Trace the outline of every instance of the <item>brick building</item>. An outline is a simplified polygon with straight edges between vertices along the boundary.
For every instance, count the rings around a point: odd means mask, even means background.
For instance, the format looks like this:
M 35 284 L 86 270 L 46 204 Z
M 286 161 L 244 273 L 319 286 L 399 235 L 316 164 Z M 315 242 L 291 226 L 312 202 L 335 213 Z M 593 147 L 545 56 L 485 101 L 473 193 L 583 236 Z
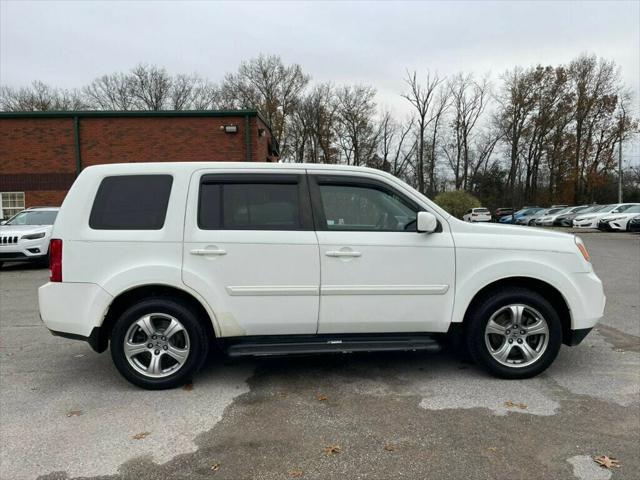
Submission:
M 253 162 L 276 161 L 278 157 L 278 147 L 265 120 L 255 111 L 249 110 L 223 111 L 47 112 L 0 112 L 0 218 L 6 218 L 29 206 L 44 205 L 60 205 L 76 176 L 87 166 L 110 163 L 168 161 L 246 161 Z

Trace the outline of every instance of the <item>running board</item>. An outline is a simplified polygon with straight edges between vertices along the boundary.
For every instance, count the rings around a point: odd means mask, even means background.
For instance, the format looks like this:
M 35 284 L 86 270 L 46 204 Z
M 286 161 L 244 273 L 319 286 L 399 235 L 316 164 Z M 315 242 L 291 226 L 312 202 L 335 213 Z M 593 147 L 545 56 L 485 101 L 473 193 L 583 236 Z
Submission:
M 241 340 L 227 347 L 226 352 L 231 357 L 307 354 L 362 352 L 385 351 L 421 351 L 438 352 L 441 348 L 440 344 L 433 338 L 428 336 L 414 336 L 410 337 L 361 337 L 308 339 L 301 340 L 287 339 L 280 337 L 280 342 L 268 338 L 250 341 Z

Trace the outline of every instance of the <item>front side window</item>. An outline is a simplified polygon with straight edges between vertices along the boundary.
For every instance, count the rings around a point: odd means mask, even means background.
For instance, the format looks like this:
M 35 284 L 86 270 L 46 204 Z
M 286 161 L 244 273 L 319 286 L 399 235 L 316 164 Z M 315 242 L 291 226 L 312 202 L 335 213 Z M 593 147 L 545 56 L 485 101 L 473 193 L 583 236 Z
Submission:
M 346 231 L 416 231 L 416 222 L 417 212 L 397 195 L 384 189 L 372 186 L 323 184 L 319 185 L 321 201 L 326 223 L 327 230 Z
M 200 193 L 198 215 L 198 224 L 201 229 L 212 230 L 302 230 L 302 223 L 299 187 L 297 183 L 268 183 L 266 179 L 264 183 L 255 182 L 251 183 L 203 183 L 200 188 Z
M 98 189 L 92 208 L 88 225 L 93 229 L 102 230 L 161 230 L 164 225 L 173 179 L 172 175 L 125 175 L 107 177 L 103 179 Z

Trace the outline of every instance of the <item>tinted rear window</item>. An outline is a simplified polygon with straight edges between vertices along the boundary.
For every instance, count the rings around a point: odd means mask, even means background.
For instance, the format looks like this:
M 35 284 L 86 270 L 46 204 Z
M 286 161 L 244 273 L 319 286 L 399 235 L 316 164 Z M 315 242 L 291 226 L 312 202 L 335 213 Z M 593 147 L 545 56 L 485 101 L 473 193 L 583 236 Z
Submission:
M 173 179 L 171 175 L 128 175 L 124 176 L 111 176 L 103 179 L 96 195 L 90 216 L 89 224 L 92 229 L 107 230 L 160 230 L 164 225 Z
M 266 183 L 205 183 L 201 185 L 198 222 L 201 229 L 246 230 L 301 230 L 302 226 L 299 203 L 299 189 L 297 184 L 291 183 L 270 184 Z

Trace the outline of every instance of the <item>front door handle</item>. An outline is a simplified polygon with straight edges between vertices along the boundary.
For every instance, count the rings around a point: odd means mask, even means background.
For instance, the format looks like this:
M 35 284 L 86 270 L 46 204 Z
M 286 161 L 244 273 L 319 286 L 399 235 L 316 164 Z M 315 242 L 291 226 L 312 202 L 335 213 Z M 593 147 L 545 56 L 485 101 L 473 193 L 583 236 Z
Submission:
M 362 256 L 362 252 L 352 251 L 327 251 L 325 256 L 334 257 L 358 257 Z
M 214 255 L 218 256 L 222 255 L 226 255 L 226 250 L 220 249 L 194 249 L 189 252 L 193 255 L 200 255 L 204 256 L 209 255 Z

